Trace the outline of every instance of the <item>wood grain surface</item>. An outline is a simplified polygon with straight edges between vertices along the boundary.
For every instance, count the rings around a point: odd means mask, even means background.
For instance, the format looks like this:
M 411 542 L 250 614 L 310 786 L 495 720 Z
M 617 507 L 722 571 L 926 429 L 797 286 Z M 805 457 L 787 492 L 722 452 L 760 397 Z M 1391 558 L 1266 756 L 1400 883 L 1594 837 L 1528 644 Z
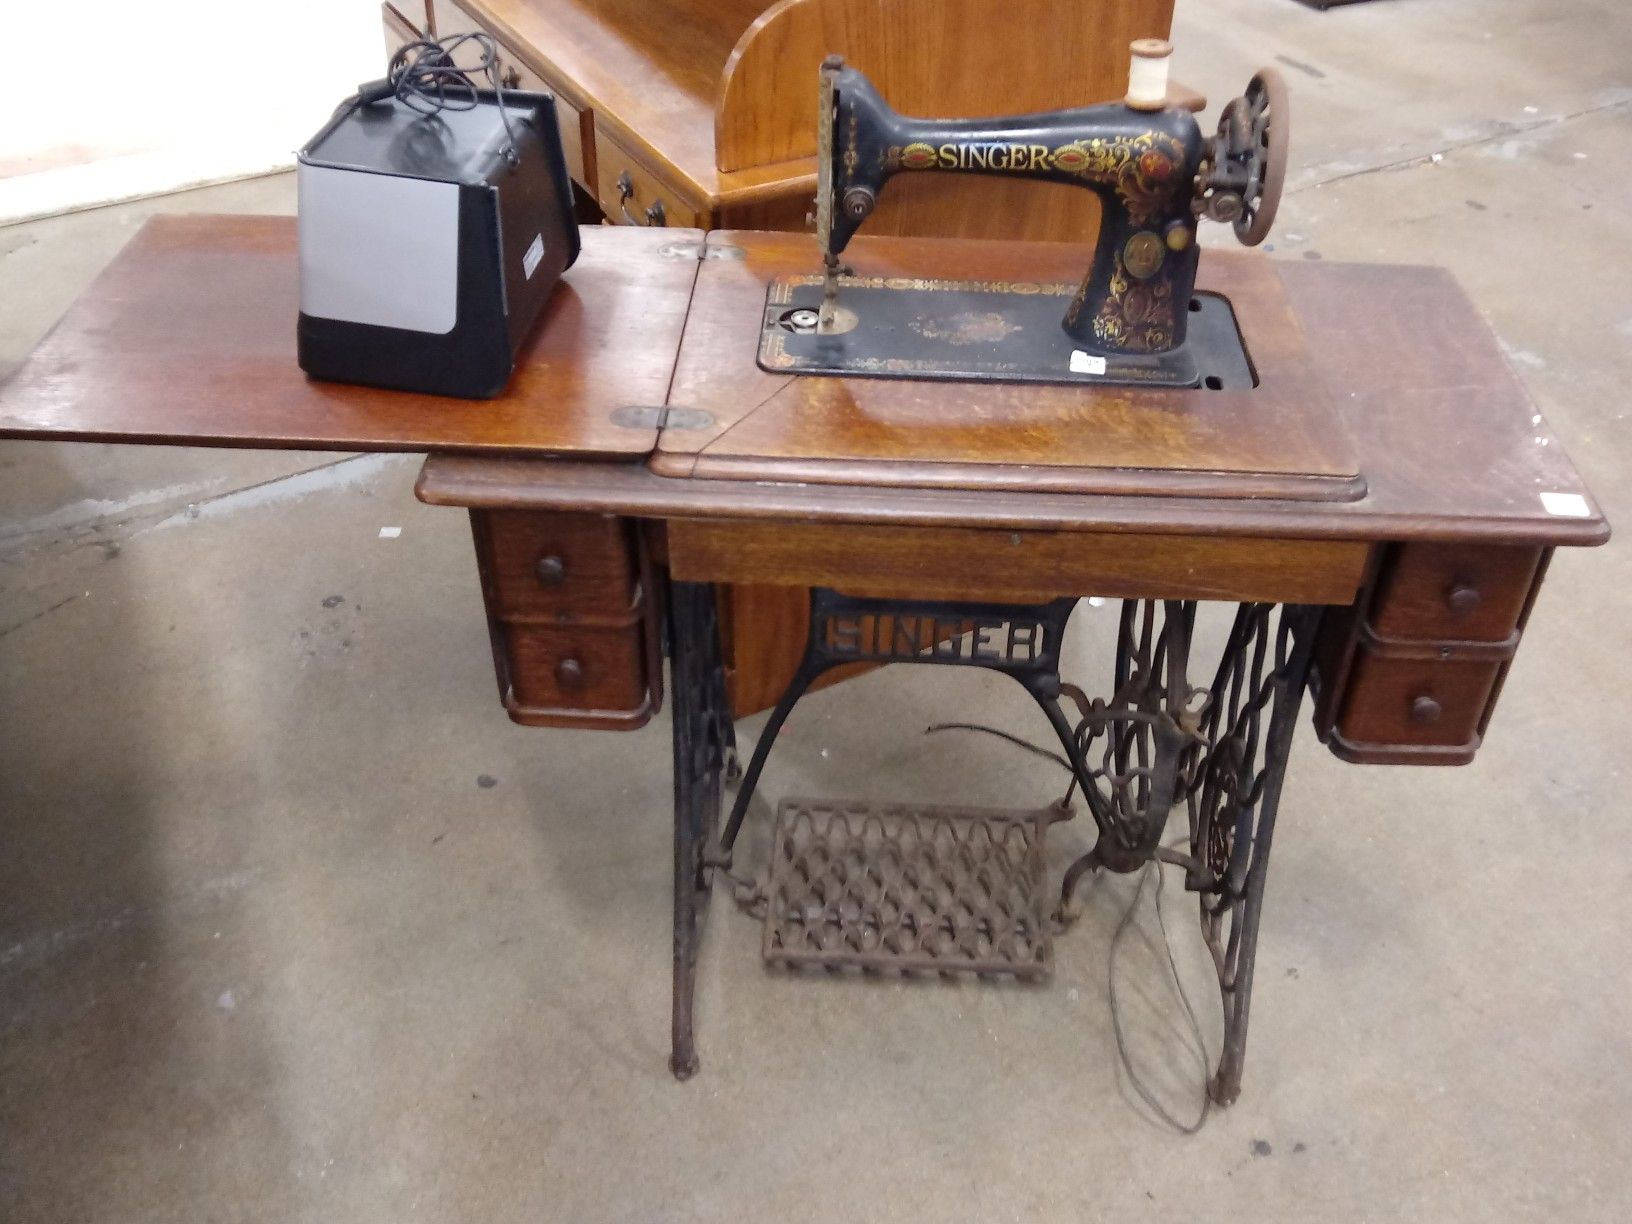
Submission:
M 816 71 L 826 54 L 840 54 L 869 77 L 895 110 L 926 117 L 977 117 L 1018 114 L 1109 101 L 1125 94 L 1131 40 L 1168 36 L 1174 0 L 964 0 L 917 3 L 912 0 L 780 0 L 754 22 L 731 53 L 720 86 L 715 139 L 717 164 L 721 171 L 815 154 Z
M 1020 531 L 951 527 L 908 527 L 862 524 L 752 522 L 684 519 L 669 523 L 668 546 L 672 573 L 683 580 L 830 586 L 853 592 L 910 592 L 914 598 L 953 599 L 984 598 L 1037 603 L 1069 594 L 1148 599 L 1190 598 L 1341 605 L 1354 599 L 1366 571 L 1371 546 L 1362 541 L 1274 539 L 1210 539 L 1188 535 Z
M 658 10 L 644 0 L 459 0 L 437 0 L 438 7 L 460 8 L 500 37 L 524 63 L 552 82 L 576 107 L 593 110 L 596 132 L 611 139 L 689 197 L 707 200 L 718 194 L 714 136 L 715 107 L 724 66 L 738 40 L 766 7 L 764 0 L 667 0 Z
M 596 227 L 583 230 L 583 255 L 567 273 L 521 353 L 510 386 L 495 400 L 473 401 L 310 381 L 297 365 L 295 339 L 299 295 L 294 217 L 175 216 L 150 219 L 0 391 L 0 437 L 375 451 L 459 451 L 639 458 L 652 450 L 656 428 L 618 425 L 611 414 L 622 406 L 663 404 L 698 262 L 692 255 L 666 253 L 672 245 L 698 241 L 698 232 Z
M 1413 544 L 1394 549 L 1381 575 L 1367 621 L 1372 632 L 1383 638 L 1462 642 L 1506 642 L 1520 622 L 1544 556 L 1544 549 L 1437 544 Z
M 767 286 L 777 275 L 810 273 L 818 265 L 816 243 L 802 235 L 720 232 L 709 235 L 710 249 L 740 251 L 740 257 L 706 259 L 700 272 L 670 395 L 670 405 L 710 413 L 711 427 L 665 429 L 651 465 L 660 475 L 880 485 L 970 487 L 1110 493 L 1125 492 L 1350 500 L 1364 492 L 1363 479 L 1344 427 L 1313 367 L 1272 261 L 1260 255 L 1233 253 L 1204 255 L 1199 287 L 1230 297 L 1261 383 L 1246 391 L 1010 384 L 805 376 L 766 372 L 754 362 Z M 845 253 L 858 275 L 1076 282 L 1092 260 L 1092 248 L 1067 244 L 978 242 L 937 239 L 860 238 Z
M 521 511 L 471 511 L 472 526 L 486 603 L 494 615 L 513 621 L 532 620 L 554 625 L 571 624 L 629 623 L 630 611 L 642 594 L 632 520 L 605 515 L 540 514 Z
M 515 461 L 475 462 L 450 456 L 429 459 L 417 486 L 422 500 L 440 504 L 592 509 L 654 518 L 699 517 L 1035 528 L 1085 531 L 1188 532 L 1208 536 L 1470 541 L 1547 545 L 1597 545 L 1609 539 L 1609 525 L 1563 449 L 1504 360 L 1495 338 L 1452 277 L 1440 268 L 1324 263 L 1277 263 L 1321 378 L 1332 388 L 1331 408 L 1348 426 L 1368 486 L 1366 496 L 1348 504 L 1181 496 L 1078 495 L 854 486 L 842 490 L 810 484 L 667 479 L 637 467 Z M 1579 495 L 1586 511 L 1578 517 L 1549 513 L 1539 491 Z
M 1361 445 L 1362 464 L 1370 486 L 1369 504 L 1425 520 L 1538 523 L 1541 542 L 1573 542 L 1585 534 L 1598 543 L 1608 538 L 1608 525 L 1561 444 L 1509 364 L 1494 333 L 1446 268 L 1365 264 L 1321 265 L 1290 261 L 1279 265 L 1304 331 L 1318 347 L 1320 371 Z M 1578 517 L 1549 511 L 1542 494 L 1576 495 L 1584 499 Z
M 1109 100 L 1124 92 L 1130 39 L 1168 34 L 1173 0 L 826 0 L 666 0 L 658 10 L 643 0 L 435 0 L 437 33 L 480 26 L 493 32 L 519 62 L 546 79 L 576 110 L 591 112 L 596 136 L 613 142 L 697 212 L 742 198 L 774 180 L 778 194 L 802 190 L 814 166 L 816 65 L 828 53 L 844 54 L 877 78 L 891 102 L 910 112 L 938 115 L 1008 114 Z M 1194 101 L 1193 92 L 1175 85 L 1176 101 Z

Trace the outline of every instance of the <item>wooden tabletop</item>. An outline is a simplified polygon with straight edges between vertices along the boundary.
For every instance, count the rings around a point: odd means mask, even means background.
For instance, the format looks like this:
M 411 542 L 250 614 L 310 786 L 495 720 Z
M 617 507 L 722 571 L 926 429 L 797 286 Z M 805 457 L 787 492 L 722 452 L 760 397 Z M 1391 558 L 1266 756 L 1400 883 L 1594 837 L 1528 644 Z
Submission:
M 769 284 L 775 277 L 812 274 L 819 265 L 816 246 L 808 234 L 713 232 L 694 294 L 670 395 L 671 407 L 701 409 L 713 419 L 707 427 L 666 427 L 651 465 L 659 475 L 875 485 L 1353 500 L 1366 488 L 1342 417 L 1332 409 L 1272 261 L 1242 252 L 1205 253 L 1197 288 L 1221 293 L 1232 302 L 1259 382 L 1255 388 L 1230 390 L 809 376 L 767 371 L 754 361 Z M 844 253 L 856 276 L 890 280 L 1015 282 L 1041 286 L 1079 284 L 1093 258 L 1093 248 L 1078 244 L 860 237 Z
M 641 462 L 659 448 L 655 412 L 628 426 L 628 408 L 665 406 L 698 269 L 747 261 L 699 260 L 701 234 L 625 227 L 585 229 L 584 249 L 524 352 L 511 388 L 494 401 L 462 401 L 309 381 L 295 361 L 296 270 L 293 218 L 174 217 L 150 221 L 0 392 L 0 436 L 178 444 L 440 452 L 421 477 L 421 495 L 433 502 L 596 509 L 654 516 L 790 518 L 1348 539 L 1479 539 L 1542 544 L 1593 544 L 1608 539 L 1608 524 L 1467 298 L 1446 272 L 1432 268 L 1290 263 L 1277 265 L 1331 413 L 1346 433 L 1366 492 L 1352 502 L 1198 496 L 1147 484 L 1104 495 L 974 487 L 906 487 L 883 480 L 841 487 L 803 480 L 674 479 L 654 474 Z M 753 366 L 760 302 L 748 296 L 736 340 L 688 348 L 691 359 L 716 365 L 724 385 Z M 1176 392 L 1115 391 L 1133 420 L 1143 397 Z M 991 259 L 1024 258 L 1024 248 L 979 242 Z M 792 418 L 781 436 L 809 440 L 810 422 Z M 710 409 L 684 380 L 685 406 Z M 1220 392 L 1187 392 L 1199 407 Z M 1237 299 L 1237 314 L 1250 316 L 1253 300 Z M 1195 441 L 1191 458 L 1205 468 L 1204 448 Z
M 1609 523 L 1502 355 L 1496 339 L 1449 273 L 1430 267 L 1281 262 L 1277 265 L 1333 409 L 1347 424 L 1367 486 L 1365 497 L 1349 502 L 1113 495 L 872 486 L 838 488 L 799 481 L 782 483 L 664 478 L 641 468 L 431 457 L 420 477 L 419 496 L 434 504 L 551 508 L 578 507 L 653 517 L 760 518 L 913 525 L 1366 540 L 1457 540 L 1548 545 L 1596 545 L 1609 539 Z
M 169 216 L 150 219 L 0 391 L 0 437 L 361 451 L 446 451 L 640 458 L 656 443 L 656 420 L 630 426 L 620 408 L 663 404 L 696 272 L 699 231 L 585 228 L 581 258 L 567 273 L 522 353 L 509 388 L 494 400 L 472 401 L 310 381 L 297 365 L 295 339 L 299 291 L 294 217 Z

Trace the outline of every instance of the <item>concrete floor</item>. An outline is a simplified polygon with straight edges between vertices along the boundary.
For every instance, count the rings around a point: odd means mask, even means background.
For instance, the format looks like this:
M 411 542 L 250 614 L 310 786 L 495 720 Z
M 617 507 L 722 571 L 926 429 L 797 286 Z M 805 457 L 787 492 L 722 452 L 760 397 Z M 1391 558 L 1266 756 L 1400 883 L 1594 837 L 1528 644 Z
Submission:
M 666 720 L 626 737 L 513 728 L 496 703 L 464 518 L 412 501 L 413 459 L 5 444 L 0 457 L 0 1220 L 1078 1220 L 1624 1220 L 1632 1203 L 1631 848 L 1625 838 L 1628 550 L 1560 555 L 1478 763 L 1460 771 L 1341 766 L 1300 730 L 1271 878 L 1245 1096 L 1191 1139 L 1154 1124 L 1119 1073 L 1105 1000 L 1105 953 L 1130 882 L 1103 883 L 1046 988 L 788 978 L 759 967 L 756 926 L 719 903 L 701 970 L 702 1075 L 682 1086 L 667 1077 L 669 784 Z M 1632 12 L 1616 0 L 1389 0 L 1318 14 L 1286 0 L 1184 0 L 1178 25 L 1179 75 L 1223 99 L 1261 62 L 1279 62 L 1295 89 L 1297 167 L 1274 244 L 1276 257 L 1442 263 L 1459 275 L 1614 520 L 1630 525 L 1632 251 Z M 765 780 L 765 794 L 871 794 L 1026 804 L 1051 798 L 1056 780 L 998 740 L 919 736 L 949 706 L 1037 735 L 1018 690 L 896 668 L 821 694 L 800 711 Z M 157 211 L 293 211 L 286 177 L 0 230 L 0 374 L 19 359 L 145 217 Z M 1136 1049 L 1174 1109 L 1193 1101 L 1201 1081 L 1173 1038 L 1177 1012 L 1148 938 L 1122 964 Z M 1170 889 L 1170 921 L 1215 1053 L 1218 1026 L 1186 899 Z M 1083 614 L 1072 670 L 1103 677 L 1106 610 Z

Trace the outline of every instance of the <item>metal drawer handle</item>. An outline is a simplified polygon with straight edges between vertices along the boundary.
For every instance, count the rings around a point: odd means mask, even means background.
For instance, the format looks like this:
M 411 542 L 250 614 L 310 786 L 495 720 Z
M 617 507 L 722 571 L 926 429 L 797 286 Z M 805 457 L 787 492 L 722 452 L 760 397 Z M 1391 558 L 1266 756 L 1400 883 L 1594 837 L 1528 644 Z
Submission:
M 1471 583 L 1459 580 L 1451 588 L 1446 597 L 1449 608 L 1458 615 L 1466 615 L 1477 609 L 1482 601 L 1478 588 Z
M 634 195 L 634 186 L 630 173 L 626 170 L 620 173 L 616 183 L 619 193 L 619 208 L 627 224 L 660 227 L 666 226 L 666 213 L 662 201 L 658 200 L 644 210 L 645 221 L 638 220 L 630 214 L 627 205 Z
M 563 687 L 571 688 L 580 686 L 584 680 L 584 669 L 581 663 L 576 658 L 569 656 L 560 660 L 555 669 L 555 674 L 558 681 Z
M 540 585 L 546 587 L 560 586 L 565 580 L 565 564 L 562 558 L 552 555 L 541 558 L 535 566 L 535 575 Z
M 1414 699 L 1410 708 L 1410 716 L 1412 721 L 1417 724 L 1426 726 L 1435 724 L 1440 720 L 1442 713 L 1442 708 L 1439 702 L 1430 696 L 1422 695 Z

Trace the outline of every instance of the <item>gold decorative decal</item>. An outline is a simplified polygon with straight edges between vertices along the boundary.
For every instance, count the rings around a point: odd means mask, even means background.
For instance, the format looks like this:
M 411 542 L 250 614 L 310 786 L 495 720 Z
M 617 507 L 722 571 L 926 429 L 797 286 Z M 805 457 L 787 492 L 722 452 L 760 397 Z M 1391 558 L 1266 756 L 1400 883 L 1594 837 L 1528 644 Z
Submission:
M 935 165 L 936 153 L 933 147 L 927 143 L 917 142 L 907 145 L 900 153 L 900 164 L 903 168 L 911 170 L 923 170 Z
M 788 369 L 797 365 L 797 359 L 786 351 L 784 334 L 771 330 L 762 337 L 761 359 L 767 364 L 777 369 Z
M 1114 188 L 1135 225 L 1146 225 L 1176 191 L 1183 189 L 1184 145 L 1176 138 L 1160 131 L 1147 131 L 1131 137 L 1111 139 L 1097 138 L 1076 141 L 1053 148 L 1040 144 L 994 141 L 948 142 L 935 147 L 918 141 L 898 151 L 901 170 L 949 170 L 1071 175 L 1088 183 Z M 886 153 L 886 164 L 895 164 L 896 149 Z
M 1148 280 L 1160 269 L 1166 254 L 1166 246 L 1161 237 L 1154 232 L 1146 230 L 1136 233 L 1128 239 L 1123 251 L 1123 262 L 1129 274 L 1139 280 Z
M 1110 283 L 1110 291 L 1093 321 L 1093 335 L 1100 341 L 1130 352 L 1164 351 L 1173 347 L 1174 327 L 1172 284 L 1165 279 L 1148 282 L 1130 282 L 1127 270 L 1119 252 Z
M 1074 174 L 1081 173 L 1087 169 L 1090 161 L 1086 148 L 1079 143 L 1065 146 L 1055 152 L 1054 159 L 1055 168 Z
M 850 287 L 901 290 L 1009 293 L 1029 295 L 1036 294 L 1059 297 L 1069 296 L 1077 292 L 1077 285 L 1062 283 L 1016 282 L 892 277 L 888 278 L 844 275 L 839 280 L 840 288 Z M 804 274 L 777 279 L 778 289 L 782 286 L 790 286 L 825 284 L 825 278 L 819 274 Z

